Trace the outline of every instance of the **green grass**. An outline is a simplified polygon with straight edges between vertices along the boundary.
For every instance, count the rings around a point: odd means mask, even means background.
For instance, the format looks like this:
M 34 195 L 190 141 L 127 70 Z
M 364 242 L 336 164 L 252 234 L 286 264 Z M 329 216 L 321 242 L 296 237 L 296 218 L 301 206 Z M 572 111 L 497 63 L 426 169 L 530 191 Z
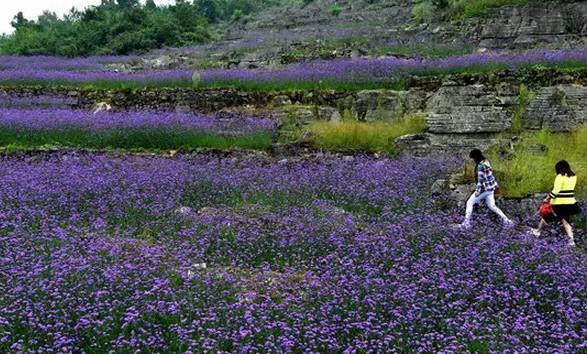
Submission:
M 416 45 L 385 47 L 378 48 L 373 51 L 373 55 L 380 56 L 396 56 L 413 57 L 418 56 L 432 58 L 441 58 L 453 56 L 461 56 L 470 54 L 475 51 L 475 47 L 471 46 L 455 47 L 438 46 L 431 44 L 418 44 Z
M 227 136 L 206 132 L 178 130 L 172 131 L 149 129 L 106 130 L 97 133 L 93 133 L 86 130 L 71 128 L 67 128 L 59 130 L 49 130 L 31 131 L 13 128 L 1 128 L 0 133 L 0 145 L 10 150 L 31 149 L 46 147 L 59 147 L 97 149 L 155 150 L 191 150 L 199 148 L 204 148 L 225 150 L 233 148 L 264 150 L 268 149 L 273 141 L 272 133 L 256 133 L 239 136 Z
M 555 176 L 554 166 L 559 161 L 564 159 L 568 161 L 573 169 L 578 175 L 579 181 L 577 188 L 578 195 L 587 197 L 587 185 L 581 182 L 587 174 L 587 126 L 568 133 L 551 133 L 545 130 L 537 132 L 526 132 L 522 134 L 520 143 L 516 146 L 513 157 L 505 160 L 499 157 L 497 149 L 493 149 L 488 156 L 492 162 L 505 196 L 514 197 L 522 197 L 530 193 L 541 192 L 547 192 L 551 190 Z M 543 144 L 548 148 L 545 154 L 532 153 L 527 150 L 533 144 Z
M 423 0 L 413 6 L 412 15 L 415 20 L 422 21 L 438 16 L 447 16 L 453 19 L 463 19 L 488 16 L 490 9 L 508 6 L 520 6 L 542 4 L 546 2 L 545 0 L 449 0 L 446 8 L 441 9 L 435 8 L 430 0 Z
M 512 120 L 512 127 L 511 129 L 512 133 L 517 134 L 521 133 L 523 130 L 523 116 L 526 110 L 527 106 L 533 98 L 534 94 L 526 85 L 522 84 L 520 86 L 519 100 L 514 112 L 514 116 Z
M 491 8 L 503 7 L 504 6 L 520 6 L 545 3 L 545 0 L 458 0 L 456 1 L 452 1 L 454 7 L 462 8 L 461 13 L 461 18 L 466 18 L 479 17 L 486 16 Z
M 405 118 L 394 121 L 379 121 L 371 123 L 347 120 L 340 122 L 314 122 L 310 124 L 308 128 L 315 139 L 315 145 L 319 148 L 341 151 L 350 151 L 354 150 L 374 152 L 379 152 L 384 151 L 394 155 L 399 153 L 394 143 L 394 139 L 403 135 L 421 132 L 425 127 L 425 120 L 422 116 Z

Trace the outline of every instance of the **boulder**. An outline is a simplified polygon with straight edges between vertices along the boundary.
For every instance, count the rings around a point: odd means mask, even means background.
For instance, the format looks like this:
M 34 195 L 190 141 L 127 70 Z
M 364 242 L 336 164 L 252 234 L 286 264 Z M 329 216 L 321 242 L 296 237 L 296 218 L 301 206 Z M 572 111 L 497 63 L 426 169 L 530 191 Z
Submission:
M 318 119 L 323 120 L 330 121 L 334 121 L 338 122 L 342 120 L 341 114 L 340 113 L 337 109 L 333 107 L 323 106 L 318 106 L 317 111 Z

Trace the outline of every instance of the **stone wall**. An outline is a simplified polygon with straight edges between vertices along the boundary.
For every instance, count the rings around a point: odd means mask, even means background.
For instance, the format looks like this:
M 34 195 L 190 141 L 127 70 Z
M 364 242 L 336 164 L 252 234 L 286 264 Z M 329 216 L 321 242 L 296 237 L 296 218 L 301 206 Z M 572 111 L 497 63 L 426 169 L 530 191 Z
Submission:
M 22 97 L 47 96 L 66 97 L 72 108 L 92 109 L 100 102 L 105 102 L 115 110 L 151 110 L 213 113 L 222 111 L 252 114 L 269 117 L 282 121 L 295 118 L 302 124 L 314 120 L 331 120 L 338 121 L 349 114 L 360 120 L 391 120 L 424 112 L 427 117 L 427 130 L 421 134 L 407 136 L 397 139 L 397 143 L 407 154 L 422 155 L 434 153 L 463 153 L 475 147 L 485 149 L 496 144 L 508 144 L 503 134 L 511 131 L 514 115 L 520 103 L 519 97 L 521 84 L 528 86 L 533 93 L 522 117 L 523 127 L 527 129 L 548 129 L 552 131 L 567 131 L 580 125 L 587 124 L 587 70 L 568 73 L 540 70 L 534 72 L 498 73 L 479 75 L 455 75 L 444 78 L 411 78 L 408 89 L 401 91 L 388 90 L 340 91 L 332 90 L 310 91 L 297 90 L 287 91 L 242 91 L 231 89 L 136 89 L 114 90 L 53 88 L 0 88 L 0 96 L 7 95 Z

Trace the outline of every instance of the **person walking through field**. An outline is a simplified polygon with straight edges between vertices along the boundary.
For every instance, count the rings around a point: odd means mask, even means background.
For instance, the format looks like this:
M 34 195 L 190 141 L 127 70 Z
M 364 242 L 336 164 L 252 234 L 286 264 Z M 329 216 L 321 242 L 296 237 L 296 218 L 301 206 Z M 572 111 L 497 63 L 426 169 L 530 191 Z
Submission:
M 514 222 L 507 217 L 495 204 L 495 192 L 500 188 L 493 173 L 493 170 L 489 161 L 485 158 L 480 150 L 476 149 L 471 151 L 469 156 L 475 163 L 475 175 L 476 187 L 475 191 L 467 201 L 465 219 L 463 223 L 458 226 L 462 228 L 469 228 L 471 225 L 471 220 L 474 207 L 477 204 L 484 201 L 489 209 L 499 216 L 505 226 L 513 226 Z
M 575 246 L 573 229 L 571 223 L 571 216 L 578 214 L 582 211 L 575 198 L 575 189 L 577 181 L 577 177 L 571 168 L 569 163 L 563 159 L 555 165 L 556 176 L 552 192 L 545 198 L 544 203 L 550 203 L 552 207 L 552 213 L 542 218 L 537 229 L 531 229 L 534 235 L 539 237 L 546 224 L 552 222 L 562 222 L 563 227 L 569 239 L 569 246 Z

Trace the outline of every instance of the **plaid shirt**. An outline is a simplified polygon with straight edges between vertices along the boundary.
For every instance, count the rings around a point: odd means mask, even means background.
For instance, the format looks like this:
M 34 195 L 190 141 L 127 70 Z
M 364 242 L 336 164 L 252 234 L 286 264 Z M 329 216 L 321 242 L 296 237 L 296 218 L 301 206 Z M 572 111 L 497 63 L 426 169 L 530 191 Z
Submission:
M 494 175 L 492 168 L 488 160 L 484 160 L 476 166 L 476 191 L 481 194 L 485 192 L 494 191 L 499 187 Z

